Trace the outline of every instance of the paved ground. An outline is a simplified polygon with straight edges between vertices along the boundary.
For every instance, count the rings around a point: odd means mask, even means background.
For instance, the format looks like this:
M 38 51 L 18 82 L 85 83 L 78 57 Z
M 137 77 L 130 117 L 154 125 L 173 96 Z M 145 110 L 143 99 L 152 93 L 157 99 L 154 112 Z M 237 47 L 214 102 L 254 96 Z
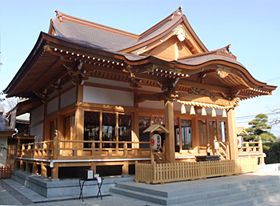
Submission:
M 85 198 L 83 202 L 76 197 L 69 199 L 64 200 L 60 199 L 50 199 L 46 198 L 31 190 L 16 182 L 11 179 L 7 179 L 3 180 L 0 180 L 0 205 L 36 205 L 41 206 L 54 205 L 58 206 L 67 205 L 80 205 L 103 206 L 150 206 L 154 206 L 158 205 L 149 202 L 138 200 L 131 198 L 122 196 L 115 194 L 108 196 L 103 197 L 103 199 L 94 197 L 89 198 Z M 248 175 L 235 176 L 239 179 L 247 180 L 251 178 L 256 175 L 260 176 L 279 175 L 280 177 L 280 171 L 270 172 L 266 171 Z M 182 187 L 182 181 L 177 183 L 172 183 L 173 186 L 165 184 L 161 185 L 161 184 L 156 185 L 159 189 L 164 190 L 169 190 L 173 192 Z M 280 206 L 280 194 L 271 196 L 269 200 L 264 203 L 259 205 L 266 206 Z M 207 181 L 195 181 L 191 183 L 193 187 L 200 187 L 200 184 L 205 184 Z M 233 181 L 237 178 L 229 178 L 228 181 Z M 216 184 L 221 184 L 217 177 Z

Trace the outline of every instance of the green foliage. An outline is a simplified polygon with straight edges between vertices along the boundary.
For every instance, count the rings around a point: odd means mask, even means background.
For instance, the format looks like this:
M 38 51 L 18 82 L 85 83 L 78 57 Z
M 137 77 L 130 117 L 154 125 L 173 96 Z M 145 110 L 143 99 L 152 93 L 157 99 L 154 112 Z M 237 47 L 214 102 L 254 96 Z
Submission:
M 246 130 L 248 133 L 248 135 L 244 135 L 243 137 L 245 141 L 258 141 L 258 138 L 261 137 L 262 141 L 265 142 L 270 141 L 268 142 L 273 142 L 277 139 L 276 138 L 273 134 L 266 130 L 272 129 L 271 128 L 271 126 L 267 125 L 268 120 L 268 116 L 265 114 L 259 114 L 255 116 L 255 119 L 251 120 L 248 124 L 252 126 L 248 128 L 246 128 Z
M 263 146 L 264 153 L 266 154 L 265 162 L 266 164 L 271 163 L 280 163 L 280 142 L 273 142 L 269 143 L 264 143 Z

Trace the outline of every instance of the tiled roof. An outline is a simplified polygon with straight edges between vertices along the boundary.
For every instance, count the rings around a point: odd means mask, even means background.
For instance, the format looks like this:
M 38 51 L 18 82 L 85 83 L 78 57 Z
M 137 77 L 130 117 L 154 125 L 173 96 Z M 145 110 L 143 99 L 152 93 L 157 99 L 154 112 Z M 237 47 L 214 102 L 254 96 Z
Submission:
M 52 19 L 53 25 L 57 32 L 56 34 L 59 36 L 65 37 L 72 40 L 77 42 L 78 43 L 83 43 L 93 47 L 111 51 L 118 51 L 129 46 L 130 45 L 134 44 L 137 40 L 137 39 L 132 38 L 111 32 L 99 29 L 85 25 L 79 24 L 69 21 L 65 20 L 61 22 L 57 19 Z
M 178 60 L 178 62 L 186 65 L 199 65 L 207 62 L 219 60 L 225 61 L 236 64 L 240 66 L 245 68 L 241 63 L 234 59 L 223 55 L 215 54 L 211 53 L 209 54 L 203 55 L 189 58 L 181 60 Z

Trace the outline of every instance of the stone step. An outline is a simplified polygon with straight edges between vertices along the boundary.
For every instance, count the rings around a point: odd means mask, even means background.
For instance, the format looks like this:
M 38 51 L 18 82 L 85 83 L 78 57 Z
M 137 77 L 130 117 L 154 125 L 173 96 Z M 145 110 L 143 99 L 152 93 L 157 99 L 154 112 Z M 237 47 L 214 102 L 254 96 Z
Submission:
M 126 189 L 115 187 L 111 187 L 110 190 L 111 193 L 114 193 L 122 195 L 133 198 L 158 204 L 163 205 L 167 205 L 168 201 L 168 198 L 166 197 L 157 196 L 146 193 L 144 193 L 136 191 Z
M 248 189 L 253 189 L 258 186 L 263 184 L 266 185 L 274 185 L 279 184 L 280 180 L 278 177 L 270 177 L 268 178 L 263 178 L 255 180 L 250 180 L 242 182 L 226 183 L 221 184 L 219 185 L 211 186 L 210 184 L 206 186 L 203 186 L 196 188 L 187 187 L 188 183 L 187 182 L 183 183 L 185 187 L 183 188 L 179 188 L 178 190 L 170 191 L 163 191 L 158 189 L 156 185 L 147 185 L 144 183 L 137 183 L 137 184 L 133 182 L 119 183 L 118 182 L 117 187 L 125 189 L 137 191 L 164 197 L 184 196 L 186 195 L 186 191 L 188 191 L 187 194 L 191 195 L 193 194 L 206 192 L 213 191 L 222 190 L 230 188 L 239 188 L 243 186 L 248 186 Z M 167 188 L 170 184 L 164 184 Z M 225 181 L 227 180 L 226 178 Z M 203 181 L 205 180 L 200 180 Z M 189 182 L 192 183 L 194 182 Z
M 244 182 L 227 183 L 214 186 L 210 186 L 190 189 L 192 188 L 184 189 L 186 188 L 181 188 L 181 190 L 175 191 L 165 191 L 157 190 L 157 187 L 152 185 L 148 185 L 141 183 L 136 184 L 132 182 L 118 184 L 117 186 L 110 189 L 110 192 L 119 194 L 138 199 L 144 200 L 155 203 L 165 205 L 183 204 L 204 205 L 227 205 L 231 204 L 235 205 L 234 202 L 241 202 L 249 206 L 251 202 L 261 203 L 263 196 L 270 193 L 274 191 L 280 191 L 280 180 L 277 176 L 275 177 L 261 178 L 253 180 L 244 181 Z M 168 184 L 165 185 L 168 187 Z

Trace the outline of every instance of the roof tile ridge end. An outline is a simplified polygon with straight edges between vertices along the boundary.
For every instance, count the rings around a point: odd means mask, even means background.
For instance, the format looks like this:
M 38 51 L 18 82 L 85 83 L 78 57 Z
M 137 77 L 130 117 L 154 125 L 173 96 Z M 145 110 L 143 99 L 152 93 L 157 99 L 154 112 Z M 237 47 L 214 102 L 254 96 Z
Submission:
M 64 22 L 62 21 L 65 20 L 75 23 L 76 23 L 87 26 L 99 29 L 106 31 L 107 31 L 118 34 L 124 36 L 131 37 L 129 38 L 139 39 L 139 35 L 128 32 L 118 29 L 100 24 L 86 20 L 79 18 L 66 14 L 60 12 L 56 10 L 54 10 L 56 13 L 56 17 L 60 22 Z
M 230 44 L 226 46 L 216 50 L 214 50 L 215 54 L 227 56 L 227 57 L 237 60 L 237 57 L 231 53 L 229 49 L 231 46 L 231 44 Z

